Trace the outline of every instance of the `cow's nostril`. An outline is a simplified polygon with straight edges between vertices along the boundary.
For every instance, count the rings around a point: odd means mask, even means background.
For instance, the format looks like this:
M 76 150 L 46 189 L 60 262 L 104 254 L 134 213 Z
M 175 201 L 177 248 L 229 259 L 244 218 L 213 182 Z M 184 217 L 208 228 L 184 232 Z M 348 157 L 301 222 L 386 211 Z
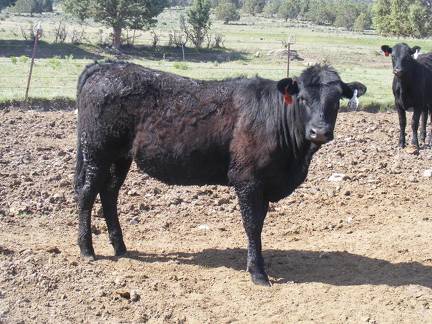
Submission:
M 310 131 L 310 137 L 313 139 L 317 138 L 318 135 L 316 130 L 313 128 L 311 128 Z
M 322 144 L 326 143 L 332 140 L 333 140 L 333 133 L 330 129 L 330 131 L 325 128 L 310 128 L 309 133 L 309 138 L 312 142 Z

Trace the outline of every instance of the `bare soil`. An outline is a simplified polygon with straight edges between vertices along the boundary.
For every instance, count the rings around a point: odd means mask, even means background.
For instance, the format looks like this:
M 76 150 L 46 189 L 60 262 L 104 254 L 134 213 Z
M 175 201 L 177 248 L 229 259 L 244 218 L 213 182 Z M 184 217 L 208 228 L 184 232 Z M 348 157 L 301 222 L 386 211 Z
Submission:
M 93 217 L 94 245 L 98 258 L 95 262 L 81 261 L 76 243 L 77 219 L 72 187 L 75 151 L 75 114 L 71 112 L 48 112 L 1 110 L 0 119 L 0 323 L 130 323 L 153 322 L 182 323 L 300 323 L 432 323 L 432 221 L 431 208 L 432 178 L 423 177 L 423 171 L 432 168 L 432 150 L 423 148 L 418 156 L 396 148 L 398 127 L 397 115 L 393 113 L 340 113 L 335 140 L 323 148 L 315 155 L 307 181 L 291 196 L 270 207 L 263 234 L 264 253 L 272 288 L 254 287 L 246 270 L 246 242 L 235 195 L 230 188 L 213 186 L 197 187 L 166 186 L 132 169 L 122 191 L 120 201 L 121 222 L 129 254 L 121 259 L 114 258 L 98 202 Z M 345 173 L 344 181 L 333 182 L 328 179 L 334 173 Z

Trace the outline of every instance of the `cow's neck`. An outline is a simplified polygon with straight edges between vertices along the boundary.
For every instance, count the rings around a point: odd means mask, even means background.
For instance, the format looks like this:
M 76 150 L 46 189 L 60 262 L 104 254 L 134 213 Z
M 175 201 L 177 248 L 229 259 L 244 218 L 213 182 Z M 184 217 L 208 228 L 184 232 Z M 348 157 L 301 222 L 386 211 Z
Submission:
M 418 70 L 422 67 L 421 66 L 417 61 L 413 60 L 411 63 L 410 68 L 400 77 L 398 79 L 401 85 L 402 92 L 405 93 L 409 93 L 411 89 L 416 88 L 416 80 L 415 76 L 418 74 Z
M 305 107 L 302 106 L 295 100 L 293 104 L 288 107 L 284 105 L 281 110 L 280 123 L 278 131 L 279 142 L 283 151 L 291 158 L 304 160 L 308 152 L 311 145 L 310 141 L 306 140 L 305 135 Z

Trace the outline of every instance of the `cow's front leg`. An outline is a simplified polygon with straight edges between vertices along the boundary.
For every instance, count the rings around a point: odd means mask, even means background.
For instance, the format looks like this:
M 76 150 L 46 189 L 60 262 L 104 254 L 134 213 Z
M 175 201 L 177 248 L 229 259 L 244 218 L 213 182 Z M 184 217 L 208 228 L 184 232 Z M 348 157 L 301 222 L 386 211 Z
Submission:
M 398 113 L 400 129 L 399 130 L 399 147 L 404 148 L 406 144 L 405 136 L 406 120 L 406 113 L 398 103 L 396 103 L 396 108 Z
M 262 192 L 258 186 L 254 184 L 248 184 L 244 185 L 236 186 L 236 191 L 239 201 L 244 226 L 248 240 L 247 270 L 251 275 L 252 280 L 256 285 L 270 286 L 269 280 L 264 268 L 264 260 L 262 255 L 261 234 L 265 218 L 268 208 L 268 201 L 264 200 Z
M 419 109 L 414 108 L 414 112 L 413 114 L 411 126 L 412 126 L 412 139 L 411 144 L 415 146 L 418 150 L 419 149 L 418 134 L 418 130 L 421 113 L 422 111 Z

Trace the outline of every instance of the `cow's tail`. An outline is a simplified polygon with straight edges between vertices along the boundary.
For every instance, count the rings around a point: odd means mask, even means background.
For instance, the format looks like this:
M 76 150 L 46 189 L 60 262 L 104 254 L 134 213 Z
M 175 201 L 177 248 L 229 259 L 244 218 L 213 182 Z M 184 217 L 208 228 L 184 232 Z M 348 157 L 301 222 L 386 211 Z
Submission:
M 120 64 L 127 65 L 128 63 L 123 61 L 105 60 L 102 61 L 96 61 L 91 64 L 90 64 L 85 67 L 78 80 L 77 89 L 77 95 L 78 97 L 81 92 L 83 87 L 88 79 L 95 73 L 105 68 L 114 64 Z
M 83 87 L 90 76 L 91 76 L 95 73 L 101 70 L 103 66 L 100 62 L 96 61 L 94 63 L 87 65 L 79 77 L 77 87 L 77 97 L 79 97 Z
M 77 200 L 79 196 L 82 188 L 84 186 L 85 178 L 85 161 L 84 157 L 83 146 L 81 142 L 80 136 L 78 136 L 77 142 L 76 163 L 74 181 L 74 189 Z
M 77 87 L 77 91 L 76 112 L 78 115 L 77 143 L 76 159 L 76 163 L 74 181 L 74 189 L 77 200 L 79 196 L 83 186 L 84 186 L 86 174 L 86 161 L 87 139 L 87 135 L 85 131 L 80 130 L 80 108 L 82 108 L 80 102 L 81 92 L 85 84 L 90 77 L 94 74 L 103 69 L 103 67 L 112 62 L 101 62 L 95 61 L 93 64 L 87 65 L 79 77 Z

